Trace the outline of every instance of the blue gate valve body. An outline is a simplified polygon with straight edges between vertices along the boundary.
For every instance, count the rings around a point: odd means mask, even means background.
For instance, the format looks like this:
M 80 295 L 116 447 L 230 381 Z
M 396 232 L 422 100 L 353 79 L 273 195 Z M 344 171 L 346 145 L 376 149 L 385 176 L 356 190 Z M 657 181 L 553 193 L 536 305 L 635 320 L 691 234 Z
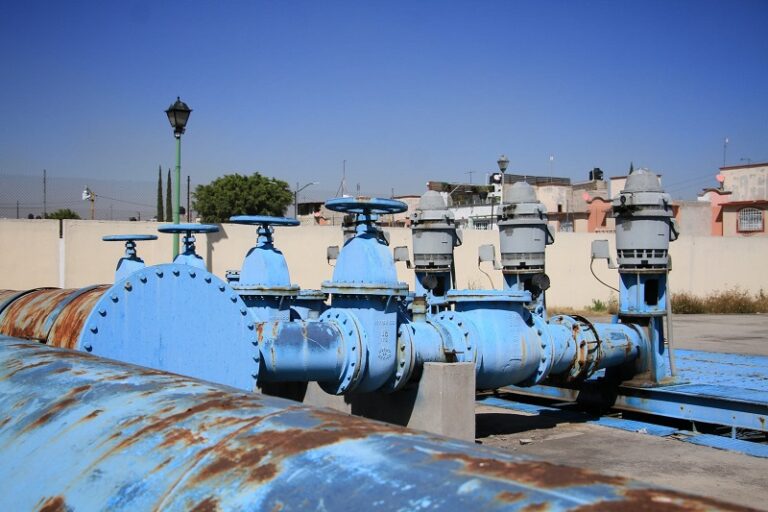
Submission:
M 136 241 L 144 241 L 157 240 L 157 235 L 139 234 L 126 234 L 124 235 L 107 235 L 101 238 L 104 241 L 125 241 L 125 254 L 117 263 L 115 274 L 115 281 L 119 280 L 134 272 L 143 268 L 146 266 L 144 262 L 138 255 L 136 249 Z
M 370 199 L 338 198 L 326 202 L 326 208 L 356 216 L 356 235 L 346 241 L 337 261 L 332 279 L 323 283 L 321 291 L 331 296 L 331 307 L 322 314 L 317 321 L 295 321 L 293 325 L 282 322 L 260 324 L 257 328 L 261 358 L 260 382 L 289 381 L 302 374 L 302 380 L 315 380 L 329 393 L 370 392 L 384 388 L 396 372 L 398 361 L 397 349 L 398 319 L 404 315 L 402 303 L 408 292 L 407 284 L 398 281 L 393 258 L 388 249 L 384 235 L 375 223 L 377 215 L 404 212 L 408 206 L 400 201 L 374 198 Z M 309 353 L 319 353 L 324 365 L 307 364 Z
M 593 324 L 582 317 L 558 316 L 548 323 L 540 316 L 532 313 L 526 308 L 531 300 L 530 293 L 510 290 L 455 290 L 448 293 L 447 298 L 454 310 L 440 312 L 424 322 L 413 322 L 403 327 L 413 333 L 410 338 L 413 348 L 416 370 L 425 362 L 474 362 L 476 369 L 476 385 L 478 389 L 492 389 L 509 385 L 528 386 L 541 383 L 547 379 L 563 382 L 570 382 L 585 379 L 600 369 L 624 365 L 642 357 L 649 346 L 645 332 L 633 325 L 617 324 Z
M 237 280 L 229 281 L 233 288 L 240 294 L 257 321 L 290 320 L 290 307 L 292 299 L 299 293 L 299 287 L 291 283 L 288 267 L 283 253 L 274 246 L 274 226 L 292 227 L 300 224 L 297 219 L 279 217 L 242 215 L 231 217 L 229 222 L 257 226 L 257 243 L 246 254 Z
M 158 228 L 158 232 L 165 233 L 184 234 L 182 241 L 184 248 L 183 252 L 176 256 L 173 262 L 177 264 L 194 266 L 205 270 L 205 263 L 202 258 L 195 251 L 195 244 L 196 240 L 193 233 L 212 233 L 220 231 L 218 226 L 209 224 L 182 223 L 180 224 L 168 224 L 162 225 Z

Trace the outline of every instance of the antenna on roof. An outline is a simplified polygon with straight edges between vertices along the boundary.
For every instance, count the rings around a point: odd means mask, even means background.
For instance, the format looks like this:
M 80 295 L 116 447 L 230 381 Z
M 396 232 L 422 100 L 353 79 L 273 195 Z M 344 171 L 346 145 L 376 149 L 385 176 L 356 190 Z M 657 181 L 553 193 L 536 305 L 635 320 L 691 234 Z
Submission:
M 343 160 L 342 179 L 339 187 L 336 193 L 336 197 L 346 197 L 346 160 Z

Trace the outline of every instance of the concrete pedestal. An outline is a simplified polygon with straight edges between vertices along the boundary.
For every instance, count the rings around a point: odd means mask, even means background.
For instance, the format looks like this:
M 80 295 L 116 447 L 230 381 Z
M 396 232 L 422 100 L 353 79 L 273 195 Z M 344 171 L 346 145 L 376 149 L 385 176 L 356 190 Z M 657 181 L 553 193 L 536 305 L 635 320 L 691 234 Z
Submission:
M 425 363 L 419 384 L 414 387 L 390 394 L 372 393 L 348 396 L 337 396 L 326 394 L 315 382 L 308 385 L 302 401 L 313 406 L 329 407 L 347 413 L 459 439 L 473 441 L 475 437 L 475 368 L 473 363 Z

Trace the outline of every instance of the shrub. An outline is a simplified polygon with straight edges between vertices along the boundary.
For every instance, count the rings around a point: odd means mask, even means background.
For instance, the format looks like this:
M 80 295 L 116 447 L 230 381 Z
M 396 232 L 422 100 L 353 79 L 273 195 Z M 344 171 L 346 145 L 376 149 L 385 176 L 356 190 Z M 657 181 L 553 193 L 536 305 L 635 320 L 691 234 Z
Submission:
M 715 314 L 745 314 L 764 313 L 768 312 L 768 297 L 762 289 L 754 296 L 748 292 L 737 288 L 715 292 L 704 297 L 700 297 L 685 292 L 673 294 L 672 301 L 673 312 L 685 314 L 700 314 L 704 313 Z

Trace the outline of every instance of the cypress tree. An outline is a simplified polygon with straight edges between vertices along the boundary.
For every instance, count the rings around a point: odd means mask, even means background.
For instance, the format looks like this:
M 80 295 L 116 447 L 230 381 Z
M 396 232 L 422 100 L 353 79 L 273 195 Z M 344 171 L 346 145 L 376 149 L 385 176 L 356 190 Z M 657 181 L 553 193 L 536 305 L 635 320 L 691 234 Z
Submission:
M 629 174 L 632 174 L 634 171 L 633 162 L 631 162 L 629 172 Z
M 169 167 L 168 171 L 167 180 L 166 210 L 166 222 L 173 222 L 172 196 L 171 179 L 171 171 Z
M 157 199 L 157 208 L 156 217 L 159 222 L 163 221 L 165 217 L 163 207 L 162 181 L 162 170 L 160 165 L 158 171 Z

